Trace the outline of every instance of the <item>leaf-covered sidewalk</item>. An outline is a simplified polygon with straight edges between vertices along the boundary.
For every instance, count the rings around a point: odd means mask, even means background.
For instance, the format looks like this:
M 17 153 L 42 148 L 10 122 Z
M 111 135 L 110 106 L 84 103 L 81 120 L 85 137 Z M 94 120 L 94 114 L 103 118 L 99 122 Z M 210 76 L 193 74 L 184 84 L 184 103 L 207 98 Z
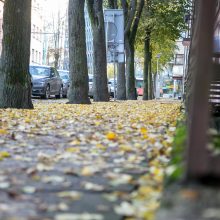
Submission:
M 142 219 L 151 220 L 159 204 L 162 188 L 163 174 L 168 162 L 177 119 L 180 115 L 180 103 L 176 102 L 148 101 L 150 102 L 137 101 L 98 103 L 90 105 L 70 105 L 62 103 L 55 103 L 36 101 L 34 110 L 20 110 L 10 109 L 0 110 L 0 220 L 93 220 Z

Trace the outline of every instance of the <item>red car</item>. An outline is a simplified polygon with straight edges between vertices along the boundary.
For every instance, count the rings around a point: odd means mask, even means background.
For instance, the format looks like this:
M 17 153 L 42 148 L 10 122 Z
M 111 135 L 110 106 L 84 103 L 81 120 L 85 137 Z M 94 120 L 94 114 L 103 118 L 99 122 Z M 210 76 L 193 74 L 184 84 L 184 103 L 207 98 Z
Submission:
M 137 94 L 139 96 L 143 96 L 143 78 L 136 78 L 136 82 Z
M 137 88 L 137 95 L 139 96 L 143 96 L 143 88 Z

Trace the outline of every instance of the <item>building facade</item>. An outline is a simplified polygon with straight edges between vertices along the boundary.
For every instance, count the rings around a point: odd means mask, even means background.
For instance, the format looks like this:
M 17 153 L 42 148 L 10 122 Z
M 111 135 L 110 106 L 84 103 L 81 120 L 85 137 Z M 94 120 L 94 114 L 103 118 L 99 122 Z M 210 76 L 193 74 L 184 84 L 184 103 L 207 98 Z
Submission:
M 172 74 L 173 74 L 173 94 L 174 98 L 182 97 L 183 93 L 183 86 L 184 68 L 184 57 L 185 51 L 184 47 L 182 43 L 182 40 L 178 40 L 177 42 L 176 40 L 176 45 L 177 49 L 175 50 L 174 59 Z
M 58 5 L 62 5 L 62 8 L 57 7 L 48 9 L 48 5 L 53 3 L 53 1 L 45 0 L 32 0 L 32 10 L 31 33 L 30 60 L 30 64 L 47 65 L 54 65 L 55 59 L 54 52 L 59 52 L 58 68 L 66 70 L 70 69 L 69 68 L 69 46 L 68 23 L 68 9 L 67 11 L 68 4 L 68 0 L 62 1 L 56 1 Z M 93 42 L 92 29 L 88 12 L 86 5 L 85 8 L 85 20 L 86 42 L 87 63 L 88 69 L 88 74 L 93 74 Z M 4 3 L 0 1 L 0 53 L 2 50 L 2 42 L 3 32 L 2 28 L 3 18 L 3 9 Z
M 33 0 L 32 3 L 32 14 L 31 39 L 30 58 L 30 63 L 34 64 L 38 64 L 40 65 L 42 64 L 43 46 L 43 35 L 44 21 L 44 17 L 43 10 L 45 1 L 37 0 Z
M 88 12 L 87 5 L 85 5 L 85 23 L 86 39 L 86 45 L 87 61 L 88 73 L 91 74 L 93 74 L 93 37 L 91 24 Z

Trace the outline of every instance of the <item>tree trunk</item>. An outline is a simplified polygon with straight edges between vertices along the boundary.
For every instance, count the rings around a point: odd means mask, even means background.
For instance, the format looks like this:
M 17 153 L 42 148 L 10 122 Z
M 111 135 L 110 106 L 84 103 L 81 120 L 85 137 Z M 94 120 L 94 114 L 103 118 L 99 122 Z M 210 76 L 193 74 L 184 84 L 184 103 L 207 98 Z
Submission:
M 108 0 L 108 7 L 112 9 L 118 9 L 118 4 L 117 0 Z
M 125 37 L 126 53 L 126 95 L 128 100 L 135 100 L 137 99 L 137 95 L 135 85 L 135 76 L 134 59 L 134 45 L 129 41 L 127 37 Z
M 128 2 L 124 0 L 122 2 L 121 0 L 122 7 L 124 10 L 125 15 L 125 19 L 127 20 L 125 27 L 125 41 L 126 61 L 126 89 L 127 99 L 134 100 L 138 99 L 137 98 L 137 94 L 135 86 L 135 77 L 134 58 L 134 46 L 138 27 L 140 19 L 143 9 L 145 2 L 144 0 L 139 0 L 141 1 L 134 0 L 130 1 L 130 4 L 128 8 Z
M 149 78 L 149 69 L 150 53 L 150 35 L 148 32 L 144 42 L 144 75 L 143 79 L 144 77 L 143 87 L 144 91 L 143 96 L 143 100 L 148 100 L 149 98 L 149 83 L 150 85 Z
M 118 63 L 118 67 L 117 82 L 117 99 L 120 100 L 126 100 L 126 85 L 125 70 L 125 64 L 123 63 Z
M 107 65 L 106 54 L 105 35 L 104 20 L 103 9 L 102 4 L 103 6 L 103 2 L 102 0 L 96 1 L 98 0 L 88 0 L 87 3 L 89 13 L 91 21 L 92 28 L 93 34 L 93 39 L 94 57 L 93 62 L 94 60 L 94 66 L 93 87 L 93 97 L 94 101 L 109 101 L 109 95 L 107 81 Z
M 59 53 L 59 49 L 60 48 L 56 49 L 55 50 L 54 59 L 55 57 L 54 66 L 57 70 L 58 68 L 59 64 L 58 66 L 60 54 Z
M 20 108 L 29 109 L 34 107 L 31 100 L 31 80 L 29 72 L 30 46 L 31 22 L 31 0 L 7 0 L 4 2 L 3 27 L 3 47 L 1 59 L 0 84 L 0 108 Z
M 70 104 L 89 104 L 90 102 L 88 95 L 88 74 L 87 65 L 86 48 L 85 31 L 84 8 L 85 0 L 69 0 L 69 46 L 70 68 L 70 87 L 68 96 Z

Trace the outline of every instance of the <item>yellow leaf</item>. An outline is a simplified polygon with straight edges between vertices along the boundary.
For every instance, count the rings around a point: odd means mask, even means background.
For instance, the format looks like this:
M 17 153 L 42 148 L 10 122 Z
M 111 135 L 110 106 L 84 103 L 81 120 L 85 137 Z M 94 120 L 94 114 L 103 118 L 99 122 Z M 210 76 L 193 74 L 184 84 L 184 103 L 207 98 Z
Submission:
M 155 213 L 152 211 L 146 211 L 143 215 L 143 219 L 146 220 L 154 220 L 155 218 Z
M 80 149 L 75 147 L 69 147 L 71 148 L 67 148 L 66 151 L 70 153 L 79 153 L 80 151 Z
M 30 123 L 31 122 L 30 118 L 25 118 L 25 123 Z
M 133 151 L 132 147 L 127 145 L 121 145 L 120 144 L 119 149 L 125 152 L 129 152 Z
M 96 144 L 96 147 L 102 150 L 106 150 L 106 147 L 104 145 L 100 144 Z
M 11 156 L 8 152 L 3 151 L 1 152 L 0 153 L 0 157 L 3 158 L 7 158 Z
M 95 121 L 95 125 L 98 126 L 102 123 L 99 121 Z
M 153 138 L 149 138 L 149 141 L 153 144 L 155 144 L 156 140 Z
M 96 119 L 102 119 L 102 116 L 100 115 L 96 115 Z
M 95 173 L 94 172 L 90 167 L 84 167 L 81 171 L 81 175 L 86 176 L 91 176 Z
M 80 141 L 76 140 L 74 140 L 68 144 L 73 145 L 79 145 L 80 143 Z
M 4 135 L 8 134 L 8 131 L 4 129 L 0 129 L 0 135 Z
M 59 192 L 58 195 L 57 193 L 58 197 L 63 198 L 70 198 L 72 200 L 79 200 L 81 197 L 81 193 L 76 191 L 61 191 L 63 192 Z
M 108 132 L 106 136 L 108 140 L 116 140 L 117 138 L 116 134 L 113 132 Z
M 146 134 L 144 134 L 143 137 L 144 139 L 148 139 L 150 137 Z
M 138 193 L 145 196 L 149 196 L 147 195 L 153 192 L 153 189 L 151 187 L 147 186 L 142 186 L 138 189 Z
M 140 131 L 142 134 L 146 134 L 147 133 L 147 129 L 143 127 L 140 129 Z

